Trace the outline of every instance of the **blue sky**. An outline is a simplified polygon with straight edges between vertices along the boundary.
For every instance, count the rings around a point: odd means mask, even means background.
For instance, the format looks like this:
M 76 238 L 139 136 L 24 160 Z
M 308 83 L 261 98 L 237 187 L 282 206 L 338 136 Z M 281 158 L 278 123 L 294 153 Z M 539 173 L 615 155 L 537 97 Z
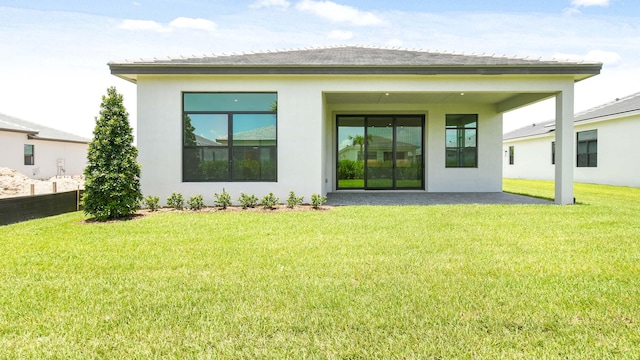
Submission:
M 223 53 L 349 44 L 426 49 L 469 53 L 595 61 L 604 62 L 602 75 L 576 84 L 576 112 L 640 91 L 640 0 L 539 0 L 535 1 L 493 0 L 412 0 L 406 1 L 290 0 L 205 1 L 201 0 L 166 0 L 56 1 L 0 0 L 0 112 L 89 137 L 99 110 L 100 99 L 110 85 L 122 92 L 134 127 L 136 110 L 135 85 L 110 75 L 107 61 L 131 58 Z M 553 118 L 553 103 L 549 101 L 505 115 L 505 130 Z

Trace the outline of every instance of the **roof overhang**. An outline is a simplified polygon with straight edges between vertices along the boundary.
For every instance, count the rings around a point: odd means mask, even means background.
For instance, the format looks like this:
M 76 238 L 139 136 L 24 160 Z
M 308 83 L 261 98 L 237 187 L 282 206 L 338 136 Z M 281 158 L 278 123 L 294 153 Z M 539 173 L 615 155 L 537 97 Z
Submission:
M 351 65 L 347 66 L 335 65 L 316 66 L 312 65 L 271 65 L 267 66 L 247 65 L 176 64 L 138 63 L 109 63 L 111 74 L 136 84 L 139 75 L 412 75 L 416 76 L 455 75 L 467 76 L 478 75 L 492 76 L 511 75 L 540 76 L 544 75 L 559 76 L 571 76 L 577 82 L 599 74 L 603 64 L 582 64 L 572 63 L 568 64 L 518 65 L 446 66 L 407 66 Z
M 86 144 L 87 144 L 91 141 L 83 141 L 67 139 L 51 138 L 38 136 L 37 133 L 30 133 L 32 134 L 28 134 L 27 138 L 32 140 L 47 141 L 62 142 L 69 143 Z
M 35 135 L 39 132 L 32 130 L 22 129 L 8 128 L 4 128 L 0 127 L 0 131 L 12 132 L 28 134 L 29 135 Z

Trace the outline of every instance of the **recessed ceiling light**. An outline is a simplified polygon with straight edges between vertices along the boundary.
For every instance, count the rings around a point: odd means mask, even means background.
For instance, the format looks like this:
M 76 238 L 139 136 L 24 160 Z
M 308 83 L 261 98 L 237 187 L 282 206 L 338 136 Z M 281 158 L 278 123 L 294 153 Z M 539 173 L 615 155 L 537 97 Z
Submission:
M 460 95 L 463 96 L 466 94 L 463 92 L 461 92 Z
M 385 96 L 389 96 L 389 93 L 385 93 Z

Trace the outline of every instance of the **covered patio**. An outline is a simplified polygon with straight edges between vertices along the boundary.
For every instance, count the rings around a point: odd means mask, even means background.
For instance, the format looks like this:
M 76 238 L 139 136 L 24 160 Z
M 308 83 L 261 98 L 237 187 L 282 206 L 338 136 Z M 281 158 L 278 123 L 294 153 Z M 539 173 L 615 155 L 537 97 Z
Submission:
M 338 192 L 332 192 L 327 194 L 327 205 L 338 206 L 375 205 L 381 206 L 388 205 L 445 205 L 468 204 L 499 204 L 522 205 L 551 205 L 555 203 L 549 200 L 514 194 L 502 192 L 477 192 L 432 193 L 419 191 L 395 192 L 373 192 L 369 191 L 351 192 L 340 191 Z

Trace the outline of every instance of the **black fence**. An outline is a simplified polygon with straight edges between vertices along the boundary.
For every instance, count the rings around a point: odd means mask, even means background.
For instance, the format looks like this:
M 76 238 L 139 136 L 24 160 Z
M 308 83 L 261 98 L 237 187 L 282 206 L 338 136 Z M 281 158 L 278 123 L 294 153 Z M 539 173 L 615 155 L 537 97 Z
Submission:
M 0 226 L 23 221 L 61 214 L 80 210 L 80 200 L 84 191 L 72 191 L 70 192 L 64 192 L 40 195 L 5 198 L 0 199 Z

